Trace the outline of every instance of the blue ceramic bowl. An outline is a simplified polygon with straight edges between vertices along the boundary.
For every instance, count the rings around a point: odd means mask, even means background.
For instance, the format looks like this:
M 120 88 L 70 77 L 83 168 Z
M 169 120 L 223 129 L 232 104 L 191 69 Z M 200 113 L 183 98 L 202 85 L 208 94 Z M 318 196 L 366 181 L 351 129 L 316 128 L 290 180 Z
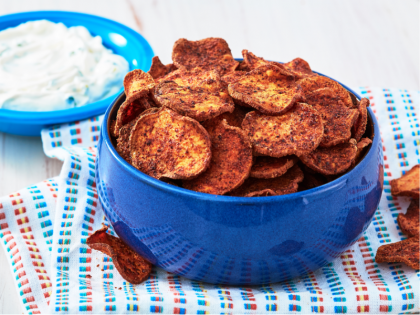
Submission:
M 124 57 L 129 63 L 130 70 L 137 69 L 148 71 L 151 64 L 151 60 L 154 55 L 149 43 L 139 34 L 128 27 L 114 21 L 97 16 L 73 12 L 57 11 L 36 11 L 0 16 L 0 31 L 8 28 L 17 26 L 28 21 L 44 19 L 57 23 L 61 22 L 68 27 L 75 26 L 83 26 L 87 28 L 93 36 L 99 35 L 102 39 L 104 46 L 110 49 L 115 53 Z M 104 113 L 111 102 L 118 96 L 121 92 L 96 102 L 81 107 L 55 111 L 39 112 L 19 111 L 0 109 L 0 132 L 12 133 L 13 134 L 31 136 L 39 136 L 41 129 L 52 124 L 56 124 L 79 120 L 83 119 Z
M 373 143 L 360 163 L 350 171 L 337 179 L 320 187 L 288 195 L 268 197 L 234 197 L 213 195 L 191 191 L 164 183 L 138 171 L 119 156 L 110 137 L 108 127 L 126 96 L 120 95 L 108 109 L 105 116 L 98 147 L 97 170 L 97 184 L 100 200 L 106 215 L 118 235 L 137 252 L 151 262 L 170 272 L 195 280 L 232 285 L 261 284 L 286 280 L 313 271 L 330 262 L 354 244 L 370 223 L 380 200 L 383 186 L 383 155 L 378 124 L 370 108 L 367 135 L 373 139 Z M 343 85 L 358 98 L 356 94 Z

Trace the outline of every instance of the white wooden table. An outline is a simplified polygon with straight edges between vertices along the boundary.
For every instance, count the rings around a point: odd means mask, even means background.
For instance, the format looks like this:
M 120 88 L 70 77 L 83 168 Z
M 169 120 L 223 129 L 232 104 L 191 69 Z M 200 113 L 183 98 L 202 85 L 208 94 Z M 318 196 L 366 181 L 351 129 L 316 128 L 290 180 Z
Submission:
M 221 37 L 227 40 L 235 57 L 241 57 L 241 49 L 247 49 L 270 60 L 289 61 L 296 57 L 301 57 L 308 61 L 313 69 L 329 75 L 350 86 L 374 86 L 419 89 L 419 0 L 340 0 L 300 0 L 246 1 L 242 0 L 214 1 L 111 0 L 0 0 L 0 15 L 25 11 L 44 10 L 63 10 L 84 12 L 101 16 L 123 23 L 144 35 L 164 63 L 170 63 L 172 44 L 181 37 L 194 40 L 210 37 Z M 40 138 L 21 137 L 0 133 L 0 196 L 11 193 L 16 190 L 59 174 L 62 163 L 44 156 Z M 0 249 L 0 313 L 22 313 L 18 295 L 15 291 L 11 273 L 4 252 Z

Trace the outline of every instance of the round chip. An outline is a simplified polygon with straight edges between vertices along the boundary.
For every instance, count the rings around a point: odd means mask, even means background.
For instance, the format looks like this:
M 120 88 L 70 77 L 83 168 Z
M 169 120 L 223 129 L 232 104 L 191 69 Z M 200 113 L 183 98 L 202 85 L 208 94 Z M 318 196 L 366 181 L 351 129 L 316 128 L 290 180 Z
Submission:
M 183 115 L 190 117 L 199 121 L 208 120 L 226 112 L 232 112 L 234 109 L 234 104 L 232 99 L 229 95 L 227 90 L 224 86 L 217 72 L 213 71 L 202 72 L 181 70 L 177 70 L 169 75 L 157 85 L 154 91 L 154 98 L 160 105 L 168 107 Z
M 240 68 L 245 68 L 246 66 L 247 71 L 253 70 L 261 66 L 272 64 L 284 70 L 286 70 L 285 66 L 283 64 L 276 62 L 266 60 L 262 57 L 258 57 L 252 53 L 247 50 L 242 50 L 242 53 L 244 61 L 243 63 L 244 65 Z
M 300 86 L 295 83 L 294 76 L 289 72 L 274 65 L 269 64 L 257 68 L 245 74 L 237 81 L 228 85 L 229 94 L 235 99 L 239 100 L 268 115 L 279 115 L 289 110 L 297 102 L 304 100 L 304 97 L 301 91 Z
M 157 79 L 164 77 L 168 74 L 176 70 L 176 68 L 173 64 L 163 65 L 158 56 L 154 56 L 152 59 L 152 64 L 149 71 L 147 73 L 151 75 L 154 80 L 157 81 Z
M 366 98 L 362 98 L 360 102 L 358 104 L 358 108 L 359 114 L 357 119 L 354 124 L 352 129 L 353 137 L 354 138 L 358 141 L 361 139 L 366 130 L 367 122 L 367 107 L 368 107 L 370 103 L 368 99 Z
M 267 179 L 257 178 L 248 178 L 241 186 L 230 193 L 231 196 L 238 196 L 247 197 L 260 196 L 281 195 L 290 194 L 298 191 L 298 184 L 302 181 L 304 177 L 303 173 L 300 168 L 296 165 L 295 165 L 290 169 L 283 175 L 279 177 Z
M 139 99 L 135 99 L 134 101 L 130 102 L 125 101 L 118 110 L 117 115 L 116 122 L 114 128 L 114 133 L 118 138 L 120 128 L 128 123 L 138 117 L 143 111 L 152 107 L 150 103 L 148 102 L 147 98 L 141 98 Z
M 306 102 L 314 108 L 321 114 L 324 126 L 324 136 L 320 144 L 320 147 L 329 147 L 346 142 L 351 138 L 351 129 L 359 114 L 357 109 L 352 109 L 345 106 L 340 94 L 336 94 L 335 91 L 330 88 L 323 88 L 314 91 L 306 95 Z
M 114 265 L 122 277 L 127 281 L 133 284 L 140 284 L 148 278 L 152 270 L 152 264 L 139 255 L 128 246 L 120 239 L 106 233 L 108 227 L 105 226 L 95 232 L 87 238 L 86 243 L 90 248 L 97 250 L 111 257 Z
M 142 97 L 147 96 L 148 93 L 154 88 L 155 84 L 154 80 L 150 74 L 146 73 L 139 69 L 136 69 L 126 74 L 123 84 L 127 103 L 131 103 L 135 100 Z
M 234 111 L 231 113 L 227 112 L 220 115 L 212 119 L 205 122 L 206 125 L 210 120 L 214 121 L 216 120 L 219 121 L 226 120 L 229 126 L 231 126 L 241 128 L 242 123 L 246 115 L 246 113 L 243 109 L 238 106 L 235 106 Z
M 175 65 L 179 68 L 182 66 L 189 70 L 196 68 L 203 70 L 218 70 L 222 75 L 234 71 L 240 63 L 234 59 L 230 49 L 226 41 L 221 38 L 208 38 L 197 41 L 192 41 L 182 38 L 175 42 L 172 53 L 172 59 Z
M 308 154 L 304 155 L 300 155 L 299 158 L 305 165 L 321 174 L 328 175 L 333 175 L 340 174 L 346 171 L 352 164 L 356 156 L 357 150 L 357 142 L 351 138 L 349 142 L 340 144 L 332 147 L 324 148 L 319 147 L 314 151 Z
M 296 81 L 300 85 L 305 96 L 311 92 L 323 88 L 331 88 L 340 98 L 344 104 L 346 106 L 350 108 L 354 108 L 352 100 L 350 95 L 348 91 L 337 82 L 327 77 L 321 76 L 312 76 Z
M 296 79 L 301 79 L 305 77 L 312 76 L 316 76 L 317 74 L 313 72 L 312 71 L 309 65 L 306 61 L 301 58 L 296 58 L 291 61 L 287 63 L 284 64 L 285 67 L 295 75 Z
M 297 162 L 298 160 L 296 156 L 289 156 L 278 158 L 271 157 L 265 156 L 255 157 L 255 161 L 253 165 L 251 170 L 250 177 L 257 178 L 273 178 L 281 176 Z
M 365 148 L 371 144 L 372 142 L 372 140 L 368 138 L 362 138 L 357 144 L 357 151 L 355 159 L 353 165 L 355 165 L 359 163 L 361 159 L 362 154 Z
M 321 115 L 309 105 L 301 103 L 297 103 L 291 110 L 280 116 L 270 116 L 264 115 L 256 111 L 251 112 L 246 115 L 242 125 L 243 130 L 247 133 L 253 145 L 255 152 L 264 155 L 275 157 L 281 157 L 289 155 L 300 155 L 309 153 L 316 149 L 323 138 L 324 130 Z
M 252 146 L 246 134 L 240 129 L 236 127 L 229 126 L 225 120 L 214 120 L 203 123 L 210 136 L 212 144 L 212 158 L 209 169 L 195 179 L 190 180 L 186 180 L 182 183 L 184 188 L 205 193 L 222 195 L 234 189 L 242 184 L 249 175 L 252 165 Z
M 142 115 L 133 128 L 130 137 L 131 155 L 132 165 L 141 171 L 150 176 L 157 178 L 166 177 L 174 179 L 188 179 L 199 175 L 207 169 L 211 160 L 211 144 L 209 136 L 206 130 L 196 121 L 188 117 L 182 116 L 167 108 L 160 108 L 158 111 Z
M 225 75 L 221 78 L 222 82 L 226 85 L 226 87 L 230 84 L 235 82 L 239 80 L 242 76 L 246 74 L 246 72 L 242 71 L 234 71 L 236 72 L 232 72 Z

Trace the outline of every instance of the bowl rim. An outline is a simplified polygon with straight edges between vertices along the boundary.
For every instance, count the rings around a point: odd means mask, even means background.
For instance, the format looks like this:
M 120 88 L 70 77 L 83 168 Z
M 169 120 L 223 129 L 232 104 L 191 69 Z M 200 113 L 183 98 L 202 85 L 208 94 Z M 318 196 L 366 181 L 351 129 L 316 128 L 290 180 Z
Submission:
M 146 184 L 163 191 L 167 193 L 182 195 L 186 197 L 207 201 L 213 201 L 236 204 L 247 205 L 278 203 L 292 199 L 300 198 L 304 198 L 315 194 L 327 192 L 343 186 L 348 182 L 349 177 L 366 167 L 367 161 L 373 157 L 377 150 L 372 150 L 372 148 L 377 146 L 380 139 L 380 134 L 377 120 L 370 106 L 367 109 L 373 125 L 373 139 L 368 151 L 360 162 L 350 171 L 344 174 L 338 178 L 326 184 L 307 190 L 290 194 L 274 196 L 268 196 L 263 198 L 259 197 L 243 197 L 220 195 L 216 195 L 199 192 L 194 191 L 168 184 L 143 173 L 130 164 L 121 157 L 113 146 L 108 129 L 108 122 L 111 110 L 120 99 L 125 96 L 123 91 L 111 104 L 106 111 L 102 125 L 101 136 L 107 147 L 111 154 L 117 161 L 119 165 L 133 177 L 141 181 Z M 350 88 L 338 81 L 317 71 L 312 71 L 318 74 L 329 78 L 337 82 L 347 90 L 355 95 L 358 100 L 362 98 Z M 241 58 L 235 58 L 236 60 L 241 61 Z M 98 151 L 98 155 L 97 164 L 99 160 L 99 153 Z
M 105 112 L 111 102 L 123 92 L 123 87 L 118 92 L 112 95 L 94 102 L 79 107 L 50 111 L 24 111 L 12 110 L 0 108 L 0 120 L 7 120 L 28 125 L 51 125 L 61 123 L 74 121 L 101 114 Z M 99 23 L 105 24 L 111 29 L 117 29 L 135 38 L 144 48 L 147 53 L 154 57 L 154 53 L 148 41 L 142 35 L 125 25 L 110 19 L 95 15 L 77 12 L 69 11 L 41 10 L 43 11 L 31 11 L 15 13 L 4 15 L 0 15 L 1 23 L 10 22 L 19 19 L 25 19 L 27 22 L 36 20 L 53 18 L 58 19 L 62 18 L 71 19 L 78 21 L 93 21 Z M 131 61 L 127 60 L 128 64 Z

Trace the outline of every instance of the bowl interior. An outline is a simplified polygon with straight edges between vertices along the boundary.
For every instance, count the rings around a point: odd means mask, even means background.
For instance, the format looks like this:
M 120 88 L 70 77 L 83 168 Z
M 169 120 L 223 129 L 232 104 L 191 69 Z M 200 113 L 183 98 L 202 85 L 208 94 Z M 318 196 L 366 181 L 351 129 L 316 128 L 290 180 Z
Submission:
M 115 153 L 117 144 L 116 139 L 111 136 L 110 128 L 112 120 L 115 120 L 117 115 L 118 110 L 125 100 L 126 98 L 125 94 L 121 93 L 118 98 L 114 101 L 113 105 L 110 109 L 107 117 L 106 124 L 107 129 L 108 137 L 111 141 Z M 375 136 L 374 131 L 374 123 L 369 110 L 368 109 L 368 114 L 366 130 L 363 137 L 368 137 L 373 141 Z M 337 180 L 344 175 L 349 173 L 359 164 L 360 164 L 369 152 L 373 144 L 370 144 L 364 152 L 359 161 L 353 168 L 336 179 Z M 340 83 L 343 87 L 347 89 L 353 101 L 360 101 L 360 97 L 354 92 L 350 89 Z M 117 154 L 122 163 L 126 163 L 129 167 L 133 168 L 135 171 L 147 176 L 147 175 L 138 170 L 133 167 L 121 157 Z M 188 192 L 189 190 L 180 187 L 178 188 Z M 319 188 L 317 187 L 304 192 L 308 192 Z M 247 199 L 254 199 L 259 197 L 247 197 Z M 330 184 L 330 182 L 318 187 L 321 187 Z M 273 198 L 274 197 L 266 197 L 262 199 Z M 163 184 L 165 182 L 158 181 Z M 204 194 L 210 196 L 214 195 Z M 236 60 L 242 60 L 241 58 Z M 316 72 L 321 75 L 323 74 Z M 233 197 L 236 198 L 241 198 L 239 197 Z
M 83 26 L 87 28 L 92 36 L 100 36 L 104 46 L 110 49 L 115 53 L 125 58 L 129 64 L 130 70 L 139 69 L 146 71 L 150 68 L 152 58 L 154 54 L 148 42 L 138 33 L 124 25 L 114 21 L 97 16 L 73 12 L 57 11 L 35 11 L 2 16 L 0 20 L 0 30 L 14 27 L 26 22 L 31 21 L 45 19 L 55 23 L 61 22 L 68 27 L 75 26 Z M 50 124 L 66 122 L 77 120 L 104 113 L 109 105 L 118 95 L 123 90 L 121 86 L 120 92 L 84 106 L 61 110 L 40 112 L 22 111 L 17 111 L 0 109 L 0 119 L 16 120 L 16 122 L 30 124 Z

